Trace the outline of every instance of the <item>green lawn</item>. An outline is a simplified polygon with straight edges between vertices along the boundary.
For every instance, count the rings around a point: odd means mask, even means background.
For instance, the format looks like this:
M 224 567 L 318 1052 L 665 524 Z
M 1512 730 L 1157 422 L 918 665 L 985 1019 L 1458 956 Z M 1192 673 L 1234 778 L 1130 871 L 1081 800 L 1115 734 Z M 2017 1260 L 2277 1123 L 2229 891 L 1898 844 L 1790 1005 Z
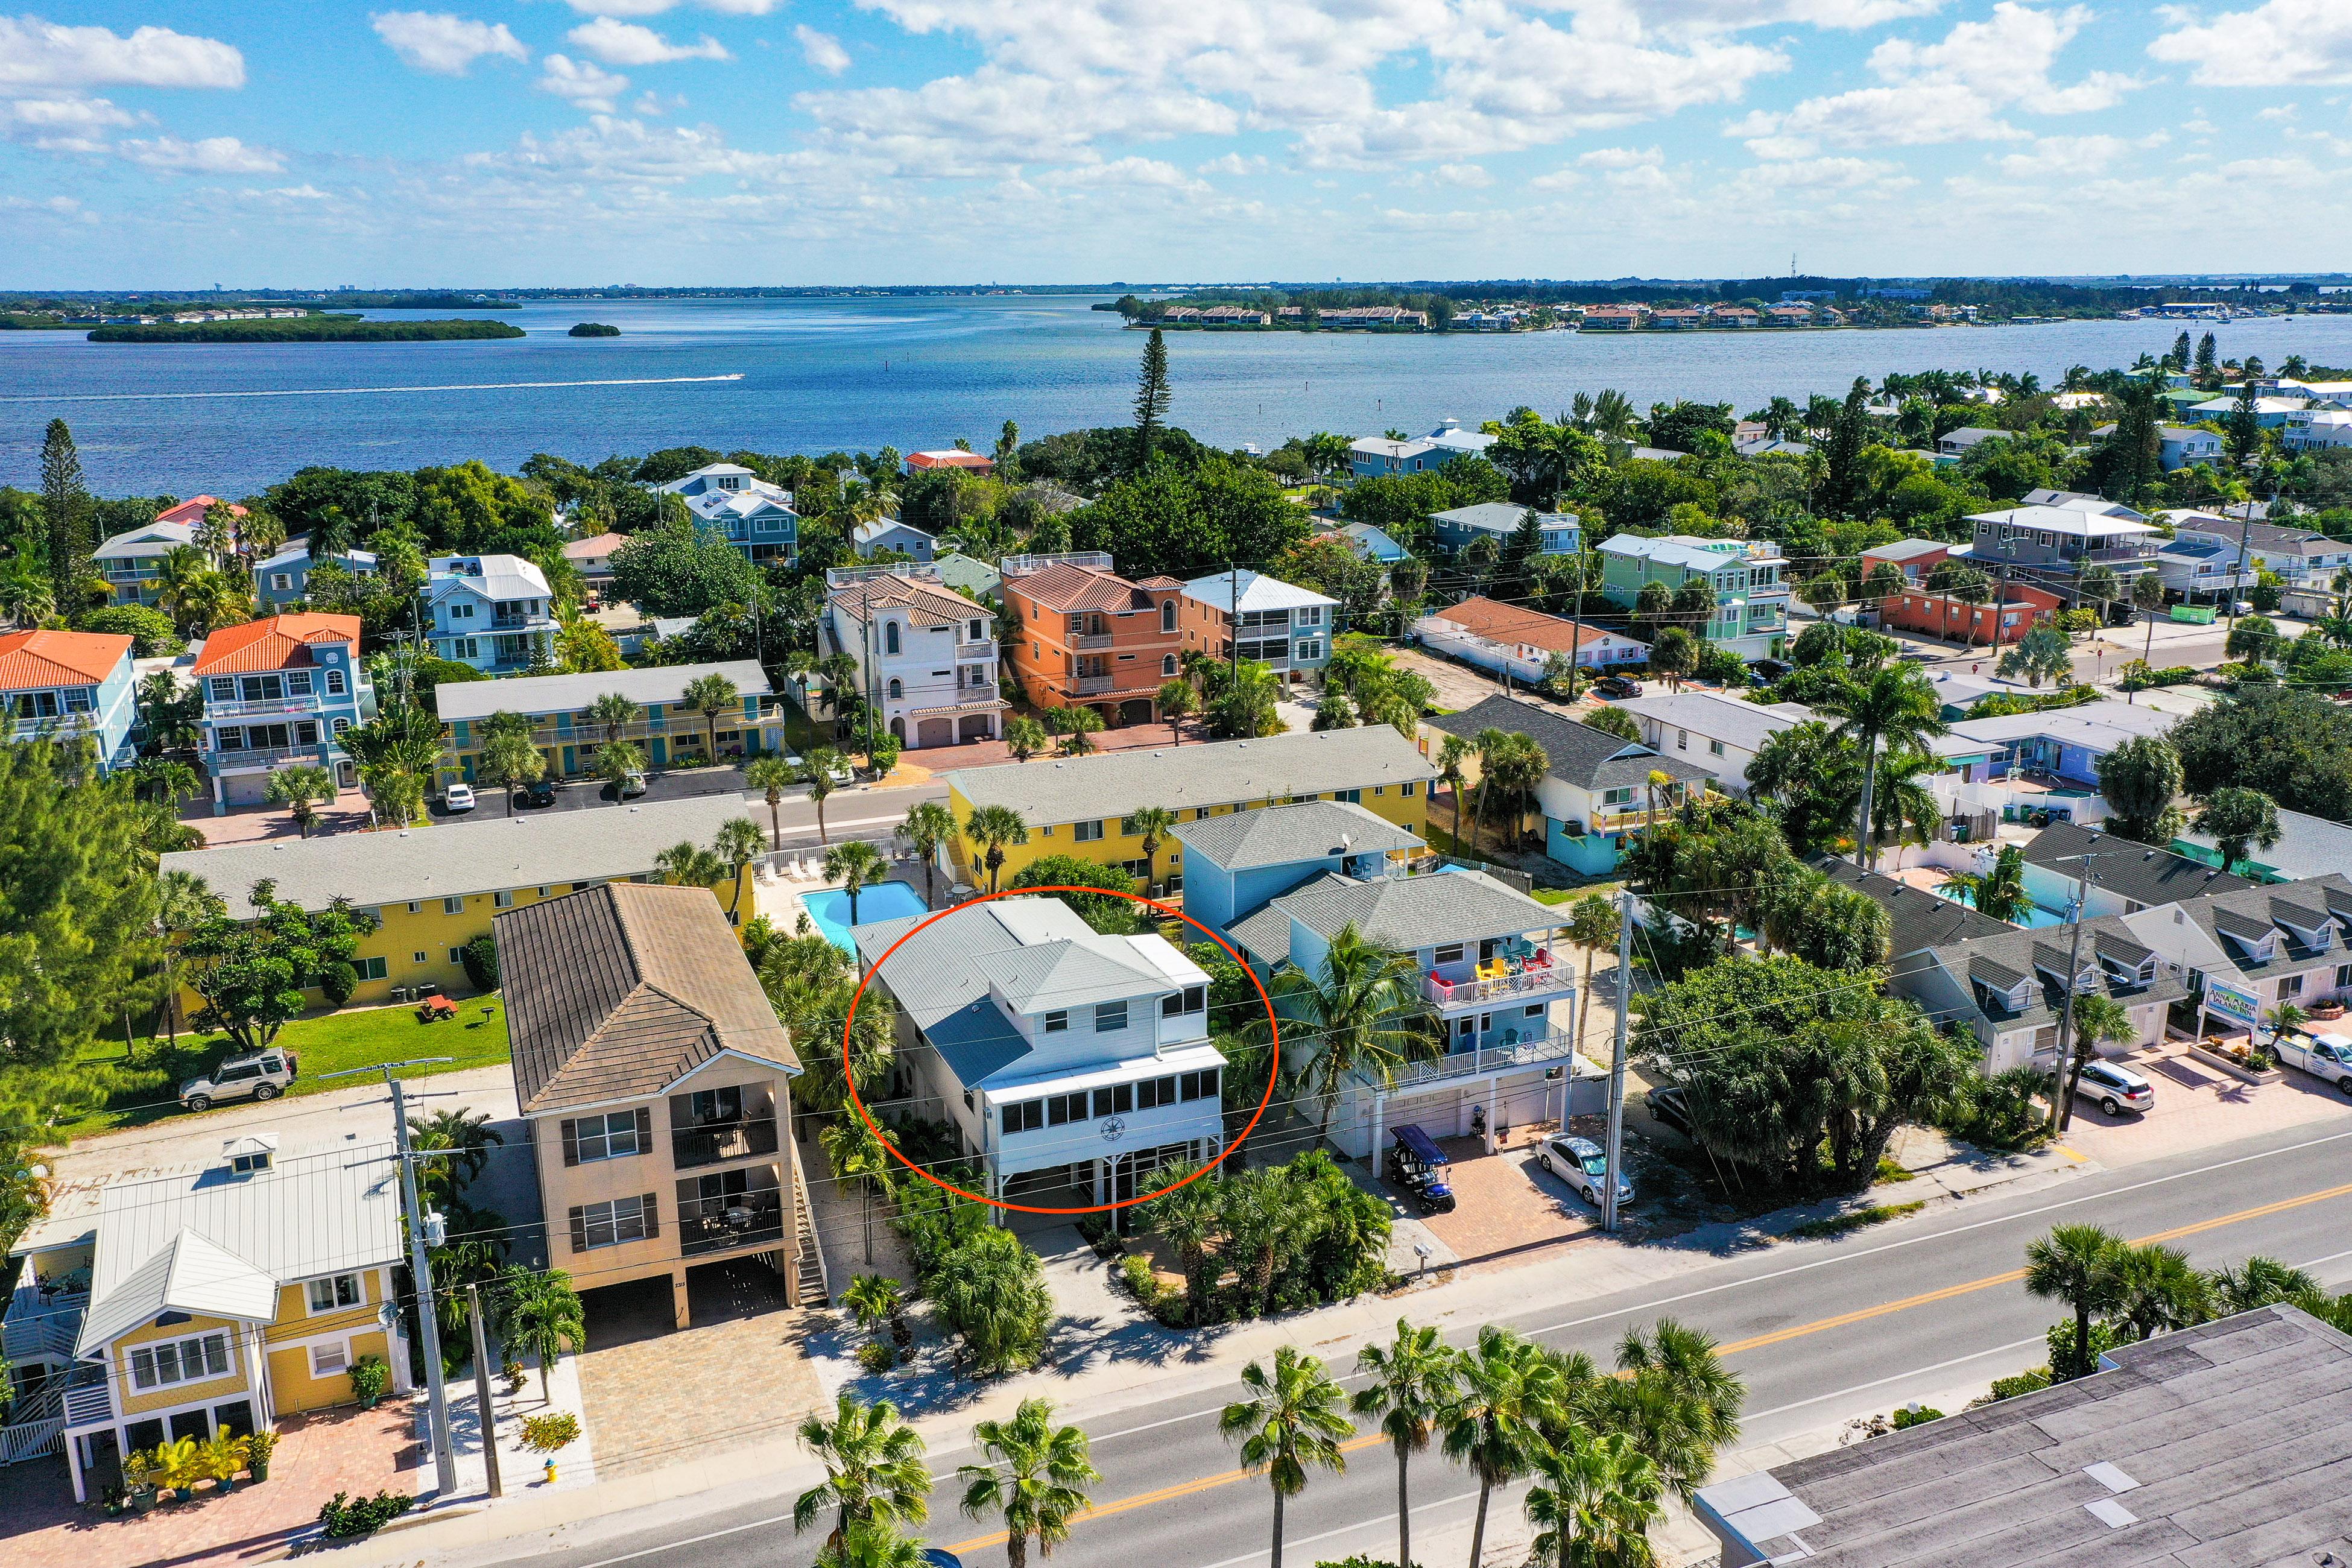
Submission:
M 411 1005 L 354 1008 L 287 1024 L 273 1043 L 299 1055 L 300 1072 L 289 1095 L 298 1096 L 356 1085 L 357 1079 L 321 1080 L 327 1073 L 428 1056 L 446 1056 L 454 1059 L 410 1069 L 404 1078 L 504 1064 L 510 1057 L 502 999 L 490 995 L 459 1000 L 457 1019 L 420 1025 Z M 105 1069 L 110 1090 L 102 1108 L 56 1129 L 58 1139 L 67 1140 L 192 1114 L 180 1108 L 174 1096 L 179 1085 L 234 1052 L 226 1037 L 182 1035 L 175 1047 L 162 1040 L 143 1042 L 126 1063 L 118 1038 L 85 1052 L 82 1059 Z
M 1806 1222 L 1791 1228 L 1787 1234 L 1791 1237 L 1811 1239 L 1832 1238 L 1899 1217 L 1917 1213 L 1925 1207 L 1925 1199 L 1896 1205 L 1874 1205 L 1822 1219 Z

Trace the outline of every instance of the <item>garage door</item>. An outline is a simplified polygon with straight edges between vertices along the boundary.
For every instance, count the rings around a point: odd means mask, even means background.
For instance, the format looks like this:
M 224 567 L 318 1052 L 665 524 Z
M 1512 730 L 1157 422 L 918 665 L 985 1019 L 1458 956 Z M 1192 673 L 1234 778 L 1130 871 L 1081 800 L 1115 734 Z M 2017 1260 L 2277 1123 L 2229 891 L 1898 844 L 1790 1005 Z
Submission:
M 227 804 L 234 805 L 266 804 L 268 775 L 266 772 L 229 775 L 223 779 L 224 798 Z
M 947 718 L 923 719 L 919 724 L 917 744 L 918 748 L 943 746 L 953 743 L 953 722 Z
M 1433 1138 L 1454 1137 L 1465 1129 L 1458 1125 L 1462 1114 L 1458 1089 L 1449 1089 L 1440 1093 L 1388 1100 L 1382 1119 L 1388 1131 L 1405 1124 L 1418 1124 Z M 1383 1132 L 1384 1142 L 1390 1134 Z

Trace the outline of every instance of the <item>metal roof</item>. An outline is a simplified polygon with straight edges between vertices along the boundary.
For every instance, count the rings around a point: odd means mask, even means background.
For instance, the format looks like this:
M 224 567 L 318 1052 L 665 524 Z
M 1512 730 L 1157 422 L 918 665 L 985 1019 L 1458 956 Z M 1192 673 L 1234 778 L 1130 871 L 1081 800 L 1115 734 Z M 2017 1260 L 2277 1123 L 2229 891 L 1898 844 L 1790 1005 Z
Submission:
M 1004 805 L 1019 812 L 1032 826 L 1122 816 L 1148 805 L 1178 808 L 1273 802 L 1284 797 L 1433 781 L 1437 769 L 1392 727 L 1382 723 L 1336 731 L 1297 732 L 1246 741 L 1223 742 L 952 771 L 944 778 L 970 805 Z
M 365 907 L 637 876 L 652 871 L 656 855 L 684 839 L 708 844 L 724 821 L 753 815 L 742 796 L 732 792 L 679 801 L 534 814 L 388 831 L 257 841 L 164 855 L 160 868 L 192 872 L 224 898 L 238 919 L 253 915 L 247 891 L 257 879 L 274 879 L 278 898 L 315 910 L 341 897 Z
M 580 711 L 603 695 L 616 691 L 641 706 L 650 703 L 676 704 L 689 683 L 714 673 L 729 679 L 743 694 L 772 695 L 774 689 L 762 666 L 755 659 L 713 663 L 457 682 L 437 686 L 434 693 L 439 717 L 446 721 L 475 721 L 501 710 L 526 715 Z
M 2106 1352 L 2103 1372 L 1701 1489 L 1696 1511 L 1726 1545 L 1725 1561 L 1803 1563 L 1810 1568 L 2001 1568 L 2066 1564 L 2102 1568 L 2263 1568 L 2343 1562 L 2352 1524 L 2352 1502 L 2339 1479 L 2352 1461 L 2352 1338 L 2283 1304 Z
M 1635 715 L 1712 739 L 1719 739 L 1748 751 L 1757 751 L 1771 735 L 1823 716 L 1801 704 L 1761 704 L 1733 697 L 1696 690 L 1615 700 L 1613 705 Z
M 1481 502 L 1433 513 L 1431 520 L 1506 536 L 1517 531 L 1528 510 L 1536 510 L 1539 527 L 1549 530 L 1579 526 L 1579 516 L 1573 513 L 1553 512 L 1502 502 Z
M 2281 837 L 2271 847 L 2250 846 L 2246 858 L 2291 878 L 2314 878 L 2332 872 L 2352 873 L 2352 827 L 2319 817 L 2279 808 L 2277 813 Z M 2211 836 L 2189 829 L 2175 840 L 2218 852 L 2218 843 Z
M 1339 802 L 1315 802 L 1226 815 L 1179 825 L 1172 834 L 1185 847 L 1188 865 L 1202 860 L 1229 871 L 1294 863 L 1335 855 L 1410 850 L 1420 847 L 1423 840 L 1356 805 Z
M 1237 598 L 1239 611 L 1244 614 L 1320 605 L 1334 605 L 1339 602 L 1328 596 L 1254 571 L 1243 570 L 1234 574 L 1221 573 L 1198 577 L 1182 584 L 1182 595 L 1219 610 L 1233 611 Z

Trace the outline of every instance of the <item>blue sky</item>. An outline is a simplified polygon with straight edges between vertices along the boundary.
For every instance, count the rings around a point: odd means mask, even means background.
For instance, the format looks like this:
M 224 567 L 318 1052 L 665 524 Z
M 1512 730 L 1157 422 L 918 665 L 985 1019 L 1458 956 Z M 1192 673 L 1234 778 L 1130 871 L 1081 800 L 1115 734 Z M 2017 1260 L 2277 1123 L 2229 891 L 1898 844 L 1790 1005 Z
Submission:
M 48 14 L 0 14 L 0 285 L 56 287 L 983 281 L 1754 274 L 1785 270 L 1883 274 L 2286 269 L 2343 266 L 2352 168 L 2352 0 L 2244 0 L 2151 8 L 1952 0 L 482 0 L 450 10 L 226 0 L 202 6 L 89 3 Z

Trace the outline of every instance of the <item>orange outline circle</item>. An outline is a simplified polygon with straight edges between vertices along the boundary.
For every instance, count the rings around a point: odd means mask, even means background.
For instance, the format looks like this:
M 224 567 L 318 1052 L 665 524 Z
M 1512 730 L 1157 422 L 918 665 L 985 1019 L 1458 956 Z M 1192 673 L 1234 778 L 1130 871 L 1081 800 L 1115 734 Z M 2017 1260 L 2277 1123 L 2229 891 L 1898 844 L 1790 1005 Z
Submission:
M 850 1028 L 867 985 L 897 950 L 922 930 L 950 914 L 982 902 L 1024 895 L 1066 891 L 1125 897 L 1194 927 L 1227 953 L 1252 982 L 1266 1009 L 1276 1062 L 1281 1047 L 1279 1022 L 1265 986 L 1230 944 L 1204 925 L 1177 909 L 1139 894 L 1091 887 L 1059 885 L 1013 889 L 982 895 L 932 914 L 893 942 L 860 980 L 845 1019 L 841 1047 L 845 1087 L 856 1113 L 891 1156 L 911 1172 L 946 1191 L 987 1206 L 1042 1215 L 1077 1215 L 1108 1212 L 1145 1203 L 1195 1181 L 1215 1170 L 1248 1137 L 1268 1108 L 1277 1074 L 1270 1072 L 1261 1102 L 1239 1134 L 1224 1143 L 1218 1156 L 1193 1173 L 1159 1191 L 1129 1199 L 1073 1208 L 1051 1207 L 1016 1204 L 971 1192 L 949 1183 L 917 1165 L 877 1126 L 859 1097 L 850 1068 Z

